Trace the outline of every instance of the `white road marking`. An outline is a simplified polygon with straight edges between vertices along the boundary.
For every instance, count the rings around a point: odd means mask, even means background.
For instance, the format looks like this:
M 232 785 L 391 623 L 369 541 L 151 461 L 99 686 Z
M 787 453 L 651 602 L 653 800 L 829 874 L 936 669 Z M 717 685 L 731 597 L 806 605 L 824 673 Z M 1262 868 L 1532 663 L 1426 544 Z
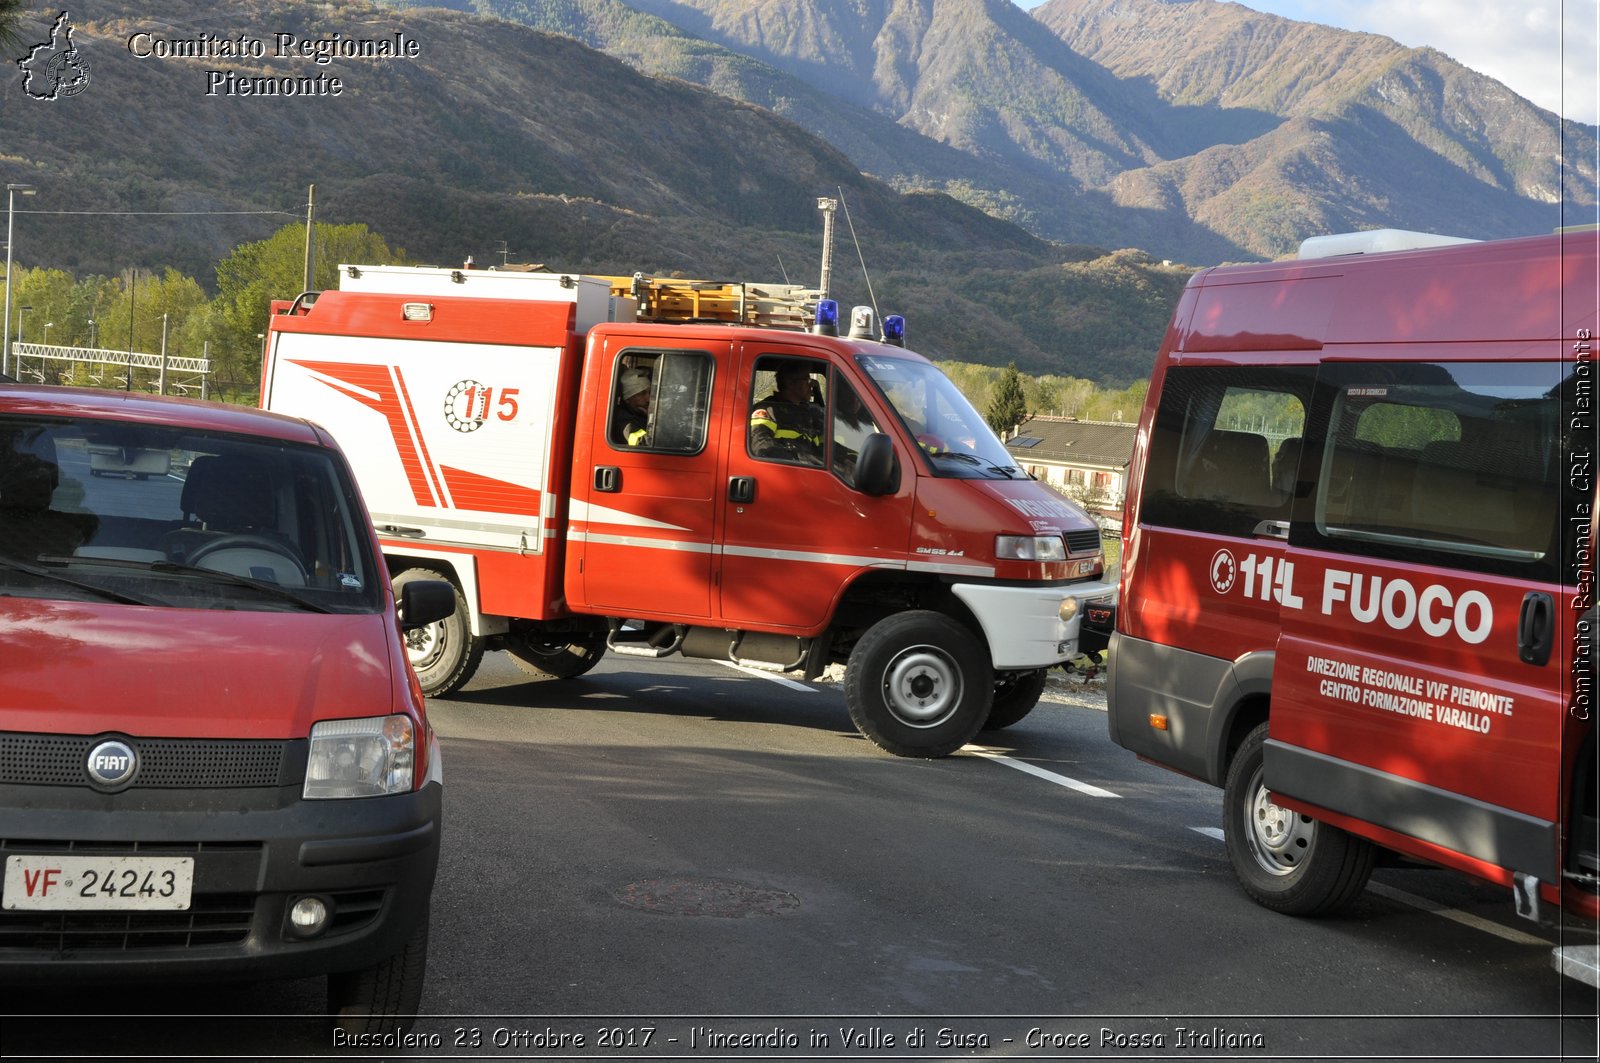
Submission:
M 1550 941 L 1441 904 L 1396 888 L 1370 881 L 1366 889 L 1379 895 L 1414 908 L 1455 921 L 1465 926 L 1485 932 L 1516 944 L 1549 946 Z
M 984 747 L 969 744 L 962 748 L 964 752 L 983 757 L 1050 782 L 1090 796 L 1112 798 L 1121 798 L 1119 794 L 1043 769 L 1031 764 L 1005 756 Z
M 725 660 L 712 661 L 740 672 L 767 680 L 804 693 L 818 693 L 818 688 L 812 685 L 793 680 L 773 672 L 758 668 L 746 666 Z
M 1460 910 L 1451 908 L 1423 897 L 1383 884 L 1369 881 L 1366 889 L 1382 897 L 1456 922 L 1460 924 L 1501 938 L 1514 944 L 1547 946 L 1551 943 L 1545 938 L 1537 937 Z M 1222 829 L 1211 827 L 1190 827 L 1196 832 L 1219 841 L 1225 840 Z

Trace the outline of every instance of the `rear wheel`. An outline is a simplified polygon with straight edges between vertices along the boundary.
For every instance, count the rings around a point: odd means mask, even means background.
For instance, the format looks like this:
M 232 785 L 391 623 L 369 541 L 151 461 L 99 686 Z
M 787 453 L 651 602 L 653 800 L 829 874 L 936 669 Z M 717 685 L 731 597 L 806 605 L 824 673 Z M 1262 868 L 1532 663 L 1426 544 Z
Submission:
M 405 632 L 404 637 L 408 659 L 426 696 L 439 697 L 453 693 L 469 681 L 481 661 L 483 653 L 482 640 L 472 636 L 466 600 L 457 586 L 455 611 L 443 620 Z M 441 573 L 425 568 L 411 568 L 401 572 L 392 579 L 397 598 L 401 587 L 412 581 L 446 579 Z
M 428 924 L 425 920 L 400 952 L 365 970 L 328 975 L 328 1009 L 337 1029 L 353 1035 L 383 1035 L 403 1033 L 414 1022 L 420 1006 L 427 958 Z
M 568 632 L 544 635 L 534 630 L 507 635 L 504 640 L 505 647 L 522 670 L 537 677 L 562 679 L 578 677 L 594 667 L 604 654 L 607 642 L 606 632 Z
M 1227 852 L 1242 887 L 1256 901 L 1269 909 L 1291 915 L 1320 915 L 1336 911 L 1362 893 L 1374 865 L 1375 850 L 1370 842 L 1276 804 L 1264 783 L 1264 749 L 1269 727 L 1263 722 L 1249 733 L 1229 768 L 1224 793 L 1224 829 Z
M 1038 704 L 1047 680 L 1047 669 L 1027 671 L 1009 671 L 997 673 L 994 685 L 993 701 L 983 730 L 999 730 L 1017 723 L 1027 716 Z
M 962 747 L 977 733 L 988 716 L 994 687 L 994 673 L 973 632 L 942 614 L 922 609 L 895 614 L 878 622 L 863 635 L 850 655 L 845 678 L 846 702 L 852 719 L 861 733 L 890 754 L 915 757 L 942 757 Z

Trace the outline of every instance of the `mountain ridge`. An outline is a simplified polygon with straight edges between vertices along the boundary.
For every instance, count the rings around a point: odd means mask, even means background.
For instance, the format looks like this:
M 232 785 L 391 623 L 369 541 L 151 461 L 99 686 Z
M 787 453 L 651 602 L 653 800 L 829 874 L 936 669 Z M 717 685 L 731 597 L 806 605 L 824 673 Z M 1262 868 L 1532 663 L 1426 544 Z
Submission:
M 1366 227 L 1421 227 L 1409 218 L 1457 220 L 1461 234 L 1484 238 L 1517 235 L 1583 219 L 1595 204 L 1594 126 L 1565 122 L 1434 50 L 1407 48 L 1387 38 L 1294 21 L 1208 0 L 1051 0 L 1027 13 L 1005 0 L 632 0 L 632 6 L 773 70 L 758 99 L 827 137 L 831 130 L 782 105 L 771 82 L 785 76 L 986 165 L 994 179 L 943 171 L 940 157 L 904 152 L 899 166 L 838 132 L 839 116 L 831 116 L 833 137 L 856 164 L 902 188 L 921 183 L 1018 222 L 1047 239 L 1135 245 L 1188 261 L 1281 257 L 1307 235 Z M 1206 151 L 1247 146 L 1264 137 L 1250 152 L 1222 154 L 1252 162 L 1238 177 L 1250 187 L 1217 201 L 1192 186 L 1179 215 L 1171 199 L 1147 194 Z M 615 0 L 466 0 L 473 10 L 535 20 L 559 5 L 572 25 L 588 23 L 590 43 L 647 69 L 662 61 L 594 30 Z M 1353 140 L 1331 150 L 1348 163 L 1357 144 L 1385 194 L 1344 196 L 1338 180 L 1304 167 L 1318 155 L 1318 138 Z M 1451 187 L 1457 200 L 1444 210 L 1429 202 L 1429 188 Z M 1388 116 L 1393 134 L 1375 140 L 1373 123 L 1359 109 Z M 1277 199 L 1289 205 L 1284 218 L 1264 217 L 1262 203 Z M 1438 158 L 1415 157 L 1406 140 L 1427 144 Z M 1458 183 L 1452 170 L 1468 171 L 1474 183 Z

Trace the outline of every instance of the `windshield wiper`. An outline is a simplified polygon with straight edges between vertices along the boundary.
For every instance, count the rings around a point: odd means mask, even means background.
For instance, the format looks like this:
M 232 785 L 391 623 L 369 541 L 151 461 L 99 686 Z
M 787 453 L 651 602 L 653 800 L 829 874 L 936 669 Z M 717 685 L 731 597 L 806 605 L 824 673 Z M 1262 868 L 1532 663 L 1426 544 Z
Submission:
M 160 600 L 131 595 L 71 578 L 38 565 L 29 564 L 15 559 L 0 557 L 0 566 L 61 585 L 68 586 L 84 591 L 106 600 L 120 603 L 147 606 L 157 606 L 170 604 Z M 48 559 L 52 564 L 63 560 L 54 557 Z
M 224 571 L 168 561 L 146 561 L 115 558 L 99 558 L 55 557 L 41 557 L 41 561 L 53 564 L 89 561 L 96 565 L 127 568 L 164 574 L 177 574 L 201 577 L 210 582 L 245 588 L 287 601 L 313 612 L 330 613 L 334 611 L 274 582 L 255 579 Z
M 997 473 L 1009 480 L 1016 478 L 1013 473 L 1021 473 L 1020 469 L 1015 466 L 1001 466 L 973 454 L 956 451 L 944 451 L 931 455 L 936 459 L 950 459 L 981 467 L 987 471 Z
M 213 582 L 252 589 L 295 604 L 309 611 L 321 613 L 332 613 L 331 609 L 277 583 L 238 575 L 234 573 L 168 561 L 142 563 L 154 572 L 201 576 Z

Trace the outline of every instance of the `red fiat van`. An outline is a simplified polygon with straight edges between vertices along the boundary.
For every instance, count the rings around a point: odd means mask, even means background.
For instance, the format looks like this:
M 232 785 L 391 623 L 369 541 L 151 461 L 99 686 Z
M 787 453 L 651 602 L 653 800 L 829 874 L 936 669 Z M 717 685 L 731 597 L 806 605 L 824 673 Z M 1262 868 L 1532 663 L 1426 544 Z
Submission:
M 304 421 L 238 408 L 104 391 L 0 385 L 0 662 L 0 983 L 328 976 L 330 1009 L 347 1031 L 373 1033 L 401 1028 L 419 1004 L 441 821 L 441 761 L 418 685 L 407 663 L 396 606 L 367 515 L 341 453 L 324 431 Z M 405 586 L 399 609 L 409 626 L 436 621 L 453 610 L 453 590 L 438 582 Z M 110 478 L 95 474 L 112 459 L 149 475 Z

